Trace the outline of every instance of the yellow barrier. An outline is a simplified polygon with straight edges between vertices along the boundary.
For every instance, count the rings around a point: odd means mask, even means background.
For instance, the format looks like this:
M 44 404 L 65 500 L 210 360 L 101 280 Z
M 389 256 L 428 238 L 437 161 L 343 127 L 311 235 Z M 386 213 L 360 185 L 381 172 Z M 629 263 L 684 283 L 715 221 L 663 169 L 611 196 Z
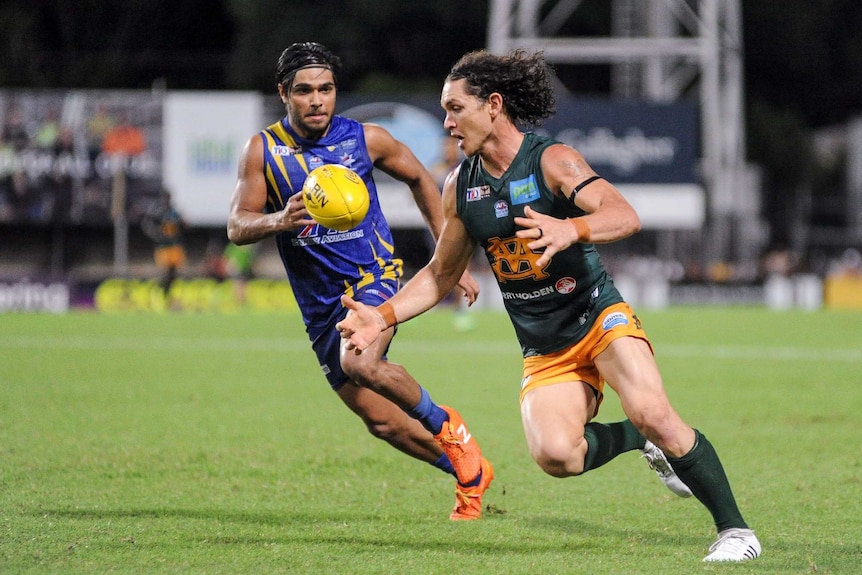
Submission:
M 833 277 L 825 279 L 824 290 L 824 300 L 826 308 L 841 309 L 862 309 L 862 277 L 858 276 L 847 276 L 843 277 Z
M 153 280 L 148 281 L 112 278 L 102 282 L 96 290 L 94 298 L 96 309 L 103 312 L 134 311 L 182 311 L 227 313 L 242 311 L 298 312 L 298 308 L 288 281 L 278 280 L 252 279 L 242 284 L 231 280 L 219 281 L 212 279 L 179 279 L 174 282 L 167 297 L 162 291 L 157 282 Z

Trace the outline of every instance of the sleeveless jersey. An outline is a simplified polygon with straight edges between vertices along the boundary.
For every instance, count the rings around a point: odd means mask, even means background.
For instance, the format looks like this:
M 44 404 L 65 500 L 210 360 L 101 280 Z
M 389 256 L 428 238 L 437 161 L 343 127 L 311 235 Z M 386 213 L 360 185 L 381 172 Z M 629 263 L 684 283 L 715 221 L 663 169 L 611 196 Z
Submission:
M 335 231 L 315 223 L 295 231 L 285 231 L 276 236 L 278 250 L 307 328 L 321 327 L 327 324 L 332 316 L 341 310 L 340 298 L 341 294 L 355 295 L 356 291 L 376 281 L 390 281 L 394 292 L 403 273 L 402 260 L 394 258 L 394 246 L 391 231 L 381 210 L 372 173 L 373 165 L 368 153 L 362 123 L 336 115 L 326 136 L 319 140 L 304 139 L 293 131 L 286 117 L 261 132 L 264 144 L 264 167 L 267 189 L 267 212 L 275 212 L 283 209 L 289 197 L 300 192 L 308 173 L 322 164 L 342 164 L 357 172 L 366 184 L 370 197 L 370 208 L 361 225 L 347 231 Z
M 517 238 L 514 217 L 524 217 L 524 208 L 528 205 L 537 212 L 560 218 L 579 217 L 585 213 L 564 197 L 556 195 L 547 187 L 541 168 L 541 157 L 546 148 L 558 142 L 527 132 L 519 151 L 508 170 L 499 179 L 489 176 L 477 155 L 462 161 L 457 184 L 457 211 L 467 230 L 482 246 L 497 280 L 503 299 L 525 357 L 548 354 L 569 347 L 584 337 L 603 308 L 623 300 L 605 269 L 593 244 L 578 243 L 554 255 L 553 260 L 541 268 L 535 265 L 540 253 L 527 248 L 527 244 L 534 240 Z

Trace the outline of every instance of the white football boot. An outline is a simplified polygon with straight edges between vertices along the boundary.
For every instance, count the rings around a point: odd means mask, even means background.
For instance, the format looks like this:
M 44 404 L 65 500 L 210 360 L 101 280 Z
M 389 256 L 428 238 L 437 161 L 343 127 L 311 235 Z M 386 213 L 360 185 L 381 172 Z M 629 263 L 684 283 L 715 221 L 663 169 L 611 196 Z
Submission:
M 717 541 L 709 547 L 710 554 L 702 560 L 706 562 L 736 562 L 755 559 L 761 554 L 762 549 L 759 541 L 752 530 L 739 528 L 730 528 L 719 533 Z
M 678 496 L 686 498 L 692 496 L 692 492 L 679 478 L 674 471 L 663 452 L 655 445 L 651 442 L 647 440 L 642 452 L 642 456 L 647 462 L 650 468 L 654 470 L 665 486 Z

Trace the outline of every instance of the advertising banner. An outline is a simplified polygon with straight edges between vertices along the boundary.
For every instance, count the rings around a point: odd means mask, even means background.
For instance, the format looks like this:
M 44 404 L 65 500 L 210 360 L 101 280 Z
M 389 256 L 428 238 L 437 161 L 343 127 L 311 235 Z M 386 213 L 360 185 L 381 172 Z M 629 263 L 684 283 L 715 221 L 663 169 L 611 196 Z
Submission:
M 263 128 L 261 96 L 254 92 L 170 92 L 165 96 L 164 111 L 164 149 L 163 156 L 165 185 L 172 193 L 175 206 L 190 225 L 221 226 L 226 224 L 231 194 L 236 182 L 238 160 L 245 142 L 253 135 Z
M 637 210 L 646 229 L 698 229 L 702 227 L 706 211 L 705 193 L 696 176 L 699 153 L 698 107 L 693 101 L 658 104 L 633 101 L 589 100 L 558 97 L 556 115 L 532 131 L 550 136 L 577 149 L 598 173 L 616 185 Z M 433 174 L 445 173 L 454 166 L 447 156 L 447 147 L 452 141 L 443 129 L 443 112 L 434 98 L 385 98 L 347 95 L 339 97 L 339 108 L 342 114 L 360 121 L 380 124 L 405 143 Z M 423 221 L 406 187 L 378 172 L 375 176 L 381 196 L 381 205 L 393 227 L 423 227 Z

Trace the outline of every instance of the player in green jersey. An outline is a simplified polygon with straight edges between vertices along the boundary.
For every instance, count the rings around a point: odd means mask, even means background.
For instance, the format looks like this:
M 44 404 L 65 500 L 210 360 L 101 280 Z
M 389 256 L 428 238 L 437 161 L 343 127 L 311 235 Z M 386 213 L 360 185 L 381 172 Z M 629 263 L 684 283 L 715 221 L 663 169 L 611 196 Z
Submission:
M 337 327 L 355 353 L 361 353 L 384 331 L 433 307 L 450 292 L 464 270 L 476 245 L 481 245 L 494 272 L 524 354 L 520 409 L 529 451 L 542 470 L 555 477 L 576 476 L 600 466 L 626 451 L 641 450 L 669 488 L 683 497 L 692 494 L 711 512 L 719 535 L 704 561 L 741 561 L 758 557 L 762 546 L 741 515 L 720 460 L 707 438 L 684 422 L 669 401 L 650 344 L 638 318 L 626 304 L 603 267 L 594 245 L 621 240 L 641 230 L 636 212 L 614 186 L 597 175 L 578 151 L 567 145 L 520 131 L 520 125 L 536 125 L 554 113 L 552 73 L 542 54 L 515 50 L 501 57 L 484 51 L 467 54 L 454 65 L 442 89 L 441 104 L 446 114 L 443 126 L 458 142 L 467 159 L 448 176 L 443 189 L 444 225 L 431 261 L 393 298 L 374 308 L 343 298 L 351 312 Z M 610 424 L 594 422 L 606 384 L 617 393 L 628 419 Z

